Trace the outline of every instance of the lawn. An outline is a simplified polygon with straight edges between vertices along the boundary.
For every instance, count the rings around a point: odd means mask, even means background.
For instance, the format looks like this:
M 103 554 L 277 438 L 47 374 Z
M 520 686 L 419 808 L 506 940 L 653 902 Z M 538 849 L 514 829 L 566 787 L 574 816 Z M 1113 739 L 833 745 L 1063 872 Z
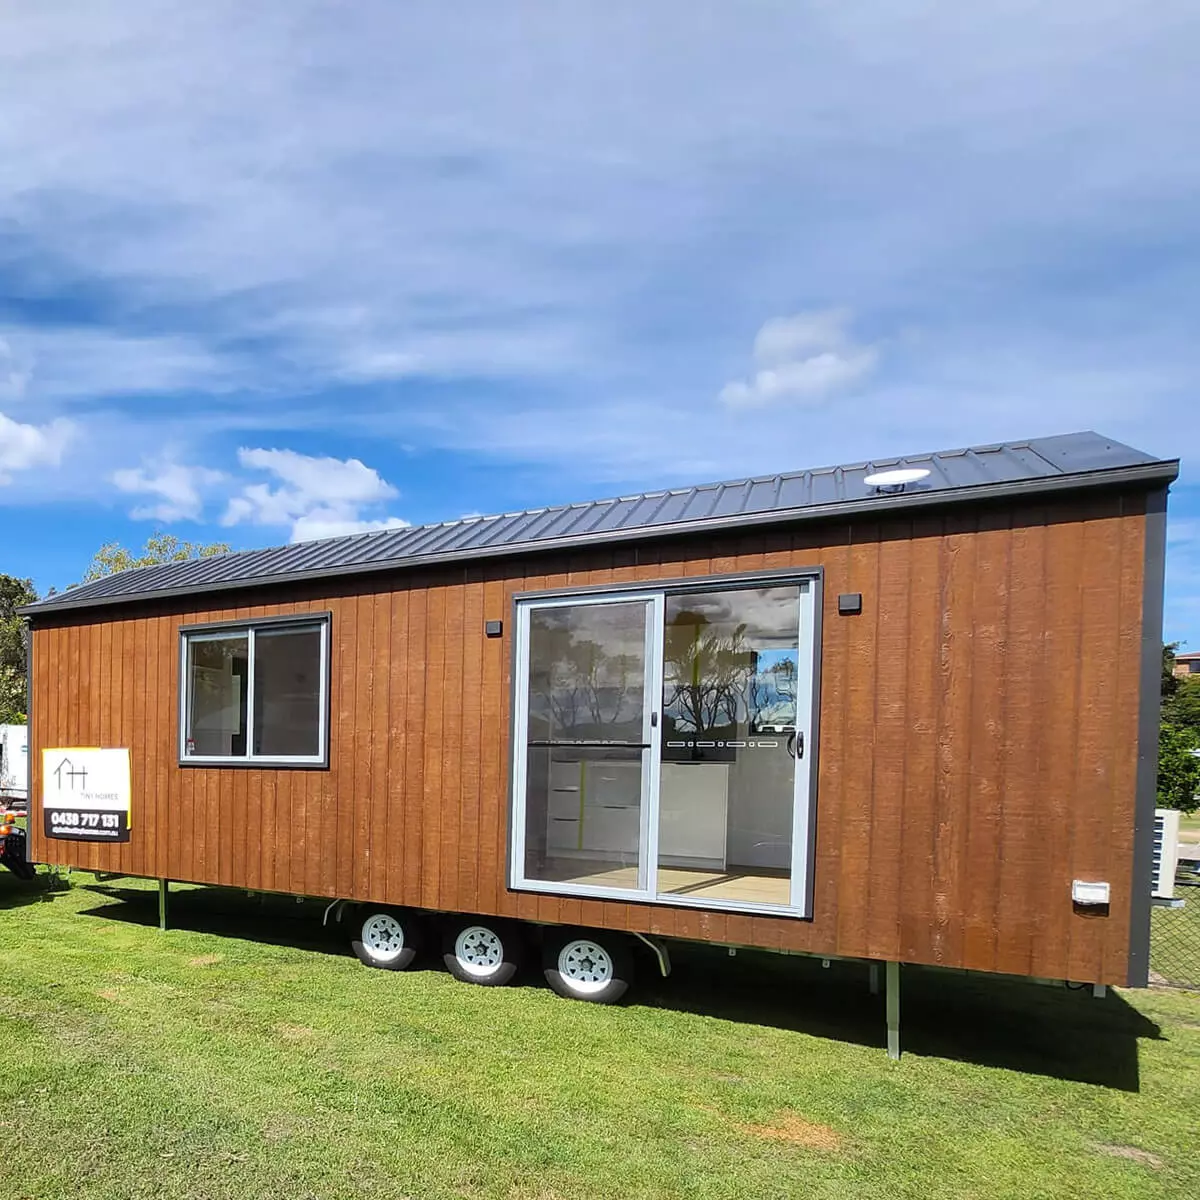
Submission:
M 1174 894 L 1184 902 L 1181 908 L 1153 907 L 1151 913 L 1151 954 L 1152 980 L 1200 989 L 1200 876 L 1191 864 L 1180 868 Z
M 215 1198 L 502 1197 L 511 1200 L 595 1198 L 922 1197 L 1194 1197 L 1200 1193 L 1200 996 L 1162 991 L 1112 993 L 1105 998 L 1028 983 L 905 969 L 904 1060 L 885 1058 L 881 1000 L 867 994 L 861 966 L 688 949 L 670 980 L 644 979 L 631 1005 L 607 1009 L 559 1000 L 530 973 L 526 985 L 493 991 L 459 984 L 433 965 L 402 974 L 366 970 L 319 923 L 320 908 L 199 889 L 172 896 L 174 928 L 162 935 L 150 885 L 75 875 L 65 891 L 34 890 L 0 877 L 0 970 L 5 1199 Z

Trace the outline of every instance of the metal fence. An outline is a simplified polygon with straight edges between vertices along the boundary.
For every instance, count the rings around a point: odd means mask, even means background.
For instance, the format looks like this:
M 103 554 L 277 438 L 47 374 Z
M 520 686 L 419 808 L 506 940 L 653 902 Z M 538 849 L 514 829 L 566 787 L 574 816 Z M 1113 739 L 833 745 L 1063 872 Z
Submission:
M 1195 860 L 1181 860 L 1176 878 L 1175 897 L 1183 902 L 1180 907 L 1154 906 L 1151 915 L 1150 980 L 1152 984 L 1200 990 L 1200 863 Z

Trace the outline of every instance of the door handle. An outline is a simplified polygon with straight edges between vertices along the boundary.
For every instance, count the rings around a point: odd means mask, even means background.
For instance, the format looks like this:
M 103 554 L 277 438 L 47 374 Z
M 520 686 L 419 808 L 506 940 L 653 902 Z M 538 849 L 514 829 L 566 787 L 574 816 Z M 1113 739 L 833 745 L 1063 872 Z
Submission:
M 792 751 L 793 757 L 797 760 L 803 759 L 805 748 L 804 731 L 796 731 L 789 738 L 789 747 Z
M 656 711 L 652 711 L 650 718 L 650 723 L 652 728 L 656 728 L 658 725 L 659 715 Z

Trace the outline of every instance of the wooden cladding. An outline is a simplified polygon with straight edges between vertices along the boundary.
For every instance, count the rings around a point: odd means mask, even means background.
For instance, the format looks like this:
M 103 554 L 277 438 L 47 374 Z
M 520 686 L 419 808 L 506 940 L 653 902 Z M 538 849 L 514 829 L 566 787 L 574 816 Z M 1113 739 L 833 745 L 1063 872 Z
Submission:
M 1125 982 L 1129 947 L 1147 498 L 1137 493 L 1061 499 L 1035 507 L 967 507 L 888 522 L 837 523 L 509 560 L 438 572 L 422 571 L 204 598 L 217 608 L 179 602 L 48 616 L 33 633 L 34 859 L 103 871 L 657 933 L 666 936 L 1115 983 Z M 518 894 L 507 889 L 512 597 L 517 592 L 815 566 L 825 570 L 813 918 L 763 917 L 642 903 Z M 331 612 L 330 769 L 177 766 L 180 625 L 314 611 Z M 127 845 L 82 845 L 44 839 L 38 807 L 42 746 L 129 746 L 133 765 L 132 839 Z M 1073 878 L 1108 880 L 1113 900 L 1106 916 L 1076 913 L 1070 898 Z M 862 593 L 862 613 L 838 615 L 838 595 Z M 493 621 L 503 621 L 503 637 L 486 636 Z

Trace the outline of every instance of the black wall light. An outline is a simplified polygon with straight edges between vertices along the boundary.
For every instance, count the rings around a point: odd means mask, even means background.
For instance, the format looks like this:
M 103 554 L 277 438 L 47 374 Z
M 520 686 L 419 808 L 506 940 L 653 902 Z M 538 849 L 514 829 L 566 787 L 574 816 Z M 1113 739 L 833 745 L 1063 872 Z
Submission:
M 502 636 L 503 626 L 501 620 L 490 620 L 485 623 L 485 633 L 488 638 L 497 638 Z
M 861 593 L 847 593 L 838 595 L 838 615 L 860 615 L 863 607 L 863 598 Z

